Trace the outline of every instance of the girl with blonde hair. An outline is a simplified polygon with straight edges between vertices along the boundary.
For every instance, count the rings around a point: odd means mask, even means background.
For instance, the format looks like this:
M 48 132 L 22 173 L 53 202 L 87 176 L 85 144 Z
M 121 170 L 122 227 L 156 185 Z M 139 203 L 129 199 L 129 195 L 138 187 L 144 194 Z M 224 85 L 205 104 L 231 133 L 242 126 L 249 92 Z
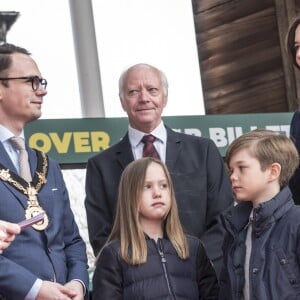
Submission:
M 207 256 L 203 245 L 199 239 L 185 235 L 179 219 L 177 205 L 170 175 L 164 163 L 154 158 L 144 158 L 133 161 L 126 167 L 121 177 L 118 194 L 118 202 L 114 226 L 106 244 L 101 251 L 97 259 L 93 282 L 93 299 L 186 299 L 218 299 L 218 287 L 217 278 L 213 267 Z

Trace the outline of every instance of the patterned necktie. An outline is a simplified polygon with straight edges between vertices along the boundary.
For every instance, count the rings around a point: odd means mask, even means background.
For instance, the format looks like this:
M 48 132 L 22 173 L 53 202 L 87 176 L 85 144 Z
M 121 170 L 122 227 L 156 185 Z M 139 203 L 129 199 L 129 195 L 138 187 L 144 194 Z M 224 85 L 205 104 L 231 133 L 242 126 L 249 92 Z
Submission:
M 25 142 L 23 138 L 19 137 L 11 137 L 10 140 L 11 144 L 17 149 L 19 150 L 19 165 L 20 173 L 19 175 L 28 182 L 31 182 L 32 179 L 30 169 L 28 158 L 28 154 L 26 149 L 25 146 Z
M 155 158 L 160 159 L 160 157 L 158 153 L 153 144 L 153 143 L 156 139 L 153 135 L 149 134 L 151 135 L 147 135 L 143 136 L 142 140 L 140 140 L 144 143 L 143 152 L 143 157 L 151 157 Z

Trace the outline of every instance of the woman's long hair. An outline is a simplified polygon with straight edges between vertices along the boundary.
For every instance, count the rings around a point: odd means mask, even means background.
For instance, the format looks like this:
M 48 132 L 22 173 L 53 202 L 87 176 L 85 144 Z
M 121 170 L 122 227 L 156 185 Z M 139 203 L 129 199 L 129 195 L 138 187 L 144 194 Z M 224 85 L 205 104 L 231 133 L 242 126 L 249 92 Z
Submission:
M 298 69 L 300 69 L 300 66 L 297 64 L 296 59 L 295 37 L 296 30 L 298 26 L 299 24 L 300 26 L 300 16 L 297 16 L 291 23 L 288 30 L 286 37 L 286 46 L 289 57 L 289 58 Z

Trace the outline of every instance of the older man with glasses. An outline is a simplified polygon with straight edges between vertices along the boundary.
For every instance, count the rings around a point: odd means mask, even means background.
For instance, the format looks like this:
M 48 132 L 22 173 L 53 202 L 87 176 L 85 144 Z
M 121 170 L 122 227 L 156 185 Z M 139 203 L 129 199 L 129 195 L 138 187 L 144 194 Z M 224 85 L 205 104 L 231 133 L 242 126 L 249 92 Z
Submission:
M 42 98 L 46 95 L 47 80 L 43 78 L 36 63 L 26 49 L 10 44 L 2 44 L 0 48 L 0 192 L 0 219 L 14 223 L 20 223 L 24 218 L 29 220 L 10 246 L 3 251 L 0 256 L 0 299 L 66 299 L 81 300 L 87 297 L 88 279 L 86 249 L 73 216 L 65 184 L 58 164 L 41 152 L 30 148 L 24 141 L 24 125 L 41 117 Z M 43 215 L 43 219 L 28 227 L 31 222 L 39 214 Z

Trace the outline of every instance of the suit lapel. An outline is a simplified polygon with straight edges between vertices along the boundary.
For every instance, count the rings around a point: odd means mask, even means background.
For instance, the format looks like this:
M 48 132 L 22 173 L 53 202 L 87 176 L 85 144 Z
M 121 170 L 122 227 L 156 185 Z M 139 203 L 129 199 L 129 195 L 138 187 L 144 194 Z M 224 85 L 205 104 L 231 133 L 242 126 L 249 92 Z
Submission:
M 116 145 L 116 150 L 115 152 L 116 158 L 119 163 L 122 167 L 124 169 L 128 164 L 134 160 L 134 159 L 131 147 L 129 140 L 128 133 L 127 133 L 121 141 L 117 144 Z
M 172 130 L 168 127 L 166 127 L 167 131 L 167 136 L 166 155 L 166 164 L 169 170 L 171 171 L 175 169 L 176 163 L 179 155 L 182 149 L 182 142 L 180 134 L 179 134 Z
M 17 173 L 17 171 L 15 167 L 5 149 L 1 142 L 0 143 L 0 159 L 1 165 L 2 163 L 4 167 L 9 169 L 14 172 Z M 24 208 L 28 205 L 26 205 L 27 201 L 27 197 L 13 187 L 9 184 L 1 180 L 0 179 L 0 184 L 3 184 L 18 200 Z
M 4 167 L 9 169 L 14 172 L 17 173 L 17 171 L 13 163 L 5 149 L 2 143 L 0 143 L 0 159 L 1 165 L 2 163 Z

